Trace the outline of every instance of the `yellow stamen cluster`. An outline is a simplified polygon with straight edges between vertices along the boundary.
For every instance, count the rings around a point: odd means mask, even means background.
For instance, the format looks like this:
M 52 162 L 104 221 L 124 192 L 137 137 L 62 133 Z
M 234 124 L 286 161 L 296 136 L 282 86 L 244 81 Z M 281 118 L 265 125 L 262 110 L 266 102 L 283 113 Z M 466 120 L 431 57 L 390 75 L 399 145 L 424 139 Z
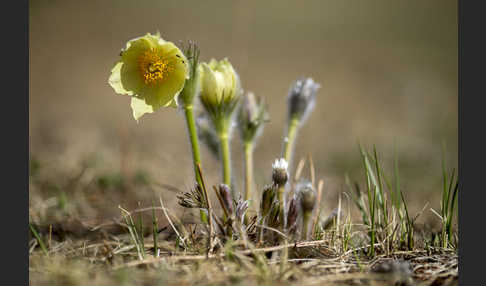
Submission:
M 163 58 L 161 54 L 154 48 L 146 51 L 138 58 L 139 69 L 142 76 L 144 79 L 146 85 L 154 84 L 158 81 L 163 80 L 168 74 L 174 70 L 174 67 L 170 64 L 169 60 Z

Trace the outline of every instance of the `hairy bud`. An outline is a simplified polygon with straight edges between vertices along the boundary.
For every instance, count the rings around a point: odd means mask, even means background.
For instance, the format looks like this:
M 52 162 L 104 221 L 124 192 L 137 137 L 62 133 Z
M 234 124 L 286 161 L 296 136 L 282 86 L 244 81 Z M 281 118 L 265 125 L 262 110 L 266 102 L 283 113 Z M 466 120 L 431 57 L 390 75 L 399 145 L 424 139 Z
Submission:
M 233 214 L 234 209 L 233 204 L 233 200 L 231 194 L 231 192 L 230 187 L 224 184 L 220 184 L 218 190 L 225 208 L 230 216 Z
M 311 112 L 314 106 L 315 102 L 315 96 L 317 91 L 320 87 L 320 85 L 314 82 L 313 78 L 301 78 L 293 83 L 289 92 L 288 99 L 288 109 L 289 119 L 297 118 L 302 123 L 308 116 Z
M 306 182 L 307 183 L 300 183 L 297 187 L 297 194 L 299 197 L 300 205 L 304 214 L 312 212 L 314 208 L 316 201 L 316 193 L 314 189 L 311 184 Z
M 280 158 L 275 161 L 272 166 L 273 167 L 272 176 L 273 181 L 276 186 L 281 187 L 279 186 L 284 186 L 287 182 L 289 177 L 288 170 L 288 165 L 287 161 L 283 158 Z
M 270 210 L 276 194 L 276 192 L 273 185 L 269 185 L 264 188 L 264 189 L 262 193 L 262 197 L 260 205 L 260 208 L 262 217 L 266 217 Z

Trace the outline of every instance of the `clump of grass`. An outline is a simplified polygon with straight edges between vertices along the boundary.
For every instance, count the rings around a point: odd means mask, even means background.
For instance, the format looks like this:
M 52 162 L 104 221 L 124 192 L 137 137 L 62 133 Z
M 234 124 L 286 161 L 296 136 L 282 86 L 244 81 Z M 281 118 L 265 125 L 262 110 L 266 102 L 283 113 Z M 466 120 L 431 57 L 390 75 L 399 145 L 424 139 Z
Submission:
M 440 218 L 441 222 L 440 244 L 442 248 L 455 247 L 452 243 L 453 234 L 452 231 L 452 224 L 454 216 L 454 211 L 456 203 L 457 196 L 459 189 L 458 175 L 457 177 L 454 167 L 452 170 L 449 177 L 446 166 L 445 159 L 445 146 L 443 147 L 442 168 L 442 181 L 443 186 L 440 207 L 440 214 L 435 211 L 436 210 L 430 209 Z
M 359 185 L 356 183 L 353 188 L 348 177 L 346 177 L 346 183 L 351 194 L 357 194 L 351 196 L 361 214 L 362 222 L 366 226 L 369 239 L 369 248 L 367 254 L 371 257 L 376 256 L 376 245 L 381 246 L 382 251 L 389 253 L 392 249 L 404 247 L 409 250 L 413 250 L 414 246 L 414 222 L 418 216 L 411 218 L 409 214 L 405 198 L 400 188 L 400 181 L 397 156 L 395 156 L 394 169 L 394 174 L 395 184 L 392 183 L 388 175 L 384 173 L 375 145 L 371 154 L 359 146 L 365 178 L 365 188 L 366 197 L 362 195 Z
M 137 229 L 137 228 L 132 217 L 130 212 L 119 206 L 120 211 L 121 210 L 123 218 L 125 222 L 125 226 L 128 230 L 133 243 L 137 251 L 138 257 L 142 261 L 145 257 L 145 253 L 144 242 L 143 229 Z

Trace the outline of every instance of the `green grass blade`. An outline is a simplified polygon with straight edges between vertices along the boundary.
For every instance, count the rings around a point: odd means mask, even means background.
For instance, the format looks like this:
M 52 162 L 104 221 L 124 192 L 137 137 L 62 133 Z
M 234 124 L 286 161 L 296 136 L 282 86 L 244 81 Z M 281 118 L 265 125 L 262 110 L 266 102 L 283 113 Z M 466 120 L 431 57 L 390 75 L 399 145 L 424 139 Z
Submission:
M 446 199 L 445 205 L 446 207 L 446 211 L 447 213 L 447 208 L 449 208 L 449 204 L 451 192 L 453 187 L 453 184 L 455 176 L 455 168 L 453 168 L 452 172 L 448 189 Z
M 362 222 L 366 225 L 368 225 L 368 221 L 369 221 L 368 215 L 364 206 L 362 203 L 362 195 L 361 193 L 358 185 L 356 185 L 356 189 L 354 190 L 351 184 L 348 174 L 346 174 L 345 177 L 345 183 L 347 186 L 349 190 L 351 199 L 352 199 L 355 204 L 358 208 L 362 216 Z M 354 191 L 357 195 L 353 195 Z
M 49 256 L 48 251 L 40 236 L 33 226 L 33 225 L 29 223 L 29 226 L 31 231 L 36 238 L 42 250 L 45 254 L 47 256 Z
M 447 189 L 447 180 L 448 182 L 447 175 L 445 159 L 445 153 L 446 151 L 445 142 L 443 142 L 442 147 L 442 163 L 443 183 L 443 189 L 442 198 L 441 213 L 442 217 L 445 217 L 446 215 L 446 211 L 447 207 L 446 203 Z
M 446 226 L 447 232 L 450 239 L 452 236 L 452 220 L 454 212 L 455 201 L 456 201 L 458 190 L 458 188 L 459 186 L 457 181 L 454 190 L 450 207 L 450 212 L 448 218 L 447 224 Z
M 153 199 L 152 201 L 152 214 L 153 228 L 153 232 L 154 250 L 154 257 L 157 257 L 158 253 L 158 221 L 155 212 L 155 205 Z

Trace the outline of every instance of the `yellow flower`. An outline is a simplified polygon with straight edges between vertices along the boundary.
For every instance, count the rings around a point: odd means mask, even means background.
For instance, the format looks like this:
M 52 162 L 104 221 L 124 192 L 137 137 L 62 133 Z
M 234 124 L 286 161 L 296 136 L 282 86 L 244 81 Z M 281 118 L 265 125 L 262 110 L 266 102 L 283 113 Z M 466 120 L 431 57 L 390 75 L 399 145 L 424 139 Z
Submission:
M 177 97 L 183 88 L 186 80 L 189 77 L 187 60 L 181 50 L 171 42 L 166 41 L 161 38 L 160 34 L 152 35 L 148 33 L 144 36 L 127 41 L 126 48 L 121 51 L 121 59 L 116 63 L 111 72 L 109 83 L 116 93 L 132 96 L 131 106 L 133 111 L 133 116 L 137 120 L 146 113 L 151 113 L 162 107 L 177 106 Z

